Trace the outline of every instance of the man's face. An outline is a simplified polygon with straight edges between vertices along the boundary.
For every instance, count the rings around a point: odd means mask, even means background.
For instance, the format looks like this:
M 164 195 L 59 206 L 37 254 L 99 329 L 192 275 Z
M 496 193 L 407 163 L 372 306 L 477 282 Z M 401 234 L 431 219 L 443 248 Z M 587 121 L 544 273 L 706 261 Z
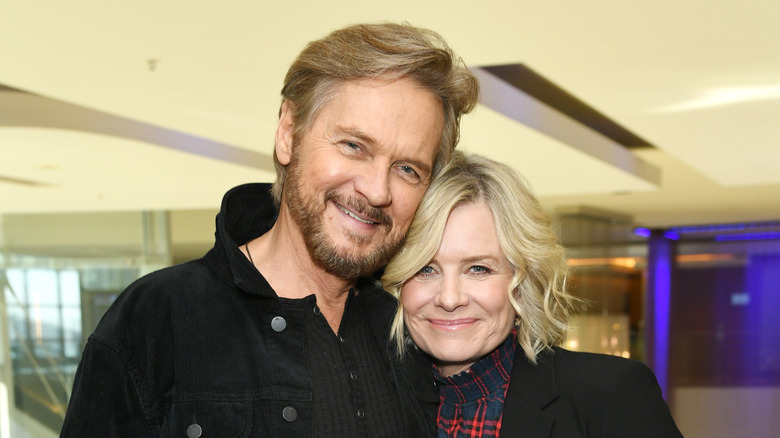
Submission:
M 435 96 L 419 87 L 412 79 L 405 78 L 391 81 L 380 79 L 347 82 L 341 85 L 335 97 L 323 107 L 310 128 L 295 145 L 287 149 L 277 140 L 277 153 L 288 168 L 283 201 L 301 232 L 308 250 L 315 262 L 334 275 L 351 279 L 370 274 L 385 264 L 401 245 L 417 207 L 430 181 L 432 168 L 442 134 L 444 122 L 442 106 Z

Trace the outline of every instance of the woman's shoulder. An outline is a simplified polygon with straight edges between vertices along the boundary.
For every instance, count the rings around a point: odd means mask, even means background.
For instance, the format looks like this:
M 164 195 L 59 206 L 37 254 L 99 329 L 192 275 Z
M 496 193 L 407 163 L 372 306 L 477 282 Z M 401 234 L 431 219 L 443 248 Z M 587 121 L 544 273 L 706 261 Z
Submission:
M 543 361 L 551 361 L 558 381 L 567 381 L 575 385 L 582 384 L 594 385 L 602 388 L 619 387 L 632 384 L 657 386 L 657 381 L 651 369 L 643 362 L 633 359 L 598 353 L 572 351 L 556 347 L 539 358 Z
M 556 418 L 554 436 L 581 436 L 576 433 L 584 427 L 600 436 L 619 437 L 682 437 L 675 425 L 654 374 L 646 364 L 638 360 L 603 354 L 571 351 L 555 347 L 540 354 L 537 365 L 515 363 L 511 381 L 520 378 L 514 394 Z M 513 430 L 522 430 L 523 426 L 517 425 Z M 538 393 L 544 393 L 544 398 L 539 398 Z

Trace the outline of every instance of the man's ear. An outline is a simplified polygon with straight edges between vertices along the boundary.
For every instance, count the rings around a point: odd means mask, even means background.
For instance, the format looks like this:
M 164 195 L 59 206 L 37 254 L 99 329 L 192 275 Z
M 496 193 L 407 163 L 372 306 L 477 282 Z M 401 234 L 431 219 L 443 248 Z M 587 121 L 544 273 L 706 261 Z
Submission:
M 293 141 L 293 128 L 294 126 L 293 105 L 290 101 L 286 100 L 282 103 L 279 121 L 276 133 L 275 142 L 275 150 L 277 158 L 280 164 L 285 165 L 289 164 L 292 153 Z

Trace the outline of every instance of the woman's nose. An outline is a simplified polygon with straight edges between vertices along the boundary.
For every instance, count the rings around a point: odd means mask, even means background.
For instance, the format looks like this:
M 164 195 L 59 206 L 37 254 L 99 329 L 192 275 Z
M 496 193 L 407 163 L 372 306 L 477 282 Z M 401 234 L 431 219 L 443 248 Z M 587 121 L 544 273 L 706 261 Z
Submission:
M 468 304 L 468 295 L 463 291 L 461 282 L 456 279 L 446 278 L 441 281 L 435 304 L 445 310 L 449 311 L 453 311 L 458 308 Z

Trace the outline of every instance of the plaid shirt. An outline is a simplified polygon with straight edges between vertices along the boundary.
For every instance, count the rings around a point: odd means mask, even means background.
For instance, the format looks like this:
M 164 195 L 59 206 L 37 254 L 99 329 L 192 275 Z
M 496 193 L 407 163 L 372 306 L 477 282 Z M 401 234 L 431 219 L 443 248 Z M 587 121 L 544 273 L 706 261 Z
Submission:
M 435 369 L 434 374 L 439 385 L 440 403 L 438 413 L 438 438 L 469 438 L 498 437 L 501 426 L 502 414 L 516 348 L 516 336 L 515 331 L 491 354 L 472 365 L 469 369 L 454 376 L 444 377 Z

